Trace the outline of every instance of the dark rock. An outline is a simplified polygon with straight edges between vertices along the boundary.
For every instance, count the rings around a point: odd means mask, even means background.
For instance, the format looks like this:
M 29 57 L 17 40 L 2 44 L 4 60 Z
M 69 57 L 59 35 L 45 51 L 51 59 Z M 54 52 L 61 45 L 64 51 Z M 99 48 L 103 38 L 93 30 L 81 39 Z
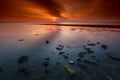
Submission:
M 49 66 L 49 61 L 44 61 L 43 63 L 42 61 L 42 66 L 45 67 Z
M 56 65 L 60 65 L 59 61 L 58 63 L 57 61 Z
M 89 53 L 94 53 L 93 49 L 92 51 L 91 49 L 92 48 L 83 48 Z
M 29 59 L 28 58 L 27 56 L 22 56 L 18 59 L 18 63 L 20 63 L 20 64 L 25 62 Z
M 92 55 L 91 57 L 95 58 L 97 56 Z
M 2 66 L 1 68 L 0 66 L 0 72 L 4 71 L 3 70 Z
M 60 46 L 56 47 L 57 50 L 61 50 L 65 47 L 62 45 L 58 45 Z
M 63 55 L 64 59 L 67 59 L 68 57 L 69 56 L 65 54 Z
M 78 61 L 76 62 L 80 62 L 83 61 L 79 58 L 75 59 Z
M 79 56 L 83 58 L 87 53 L 85 52 L 82 52 L 78 53 Z
M 100 42 L 97 42 L 97 44 L 100 44 Z
M 17 70 L 19 71 L 17 72 L 22 73 L 26 76 L 30 74 L 30 70 L 26 67 L 23 67 Z
M 46 44 L 49 44 L 50 43 L 47 39 L 46 42 Z
M 85 59 L 84 62 L 89 64 L 98 65 L 98 63 L 97 62 L 93 60 Z
M 45 58 L 45 60 L 50 60 L 49 56 L 48 58 Z
M 96 44 L 94 43 L 89 43 L 86 45 L 92 46 L 96 46 Z
M 48 73 L 51 72 L 47 69 L 46 68 L 44 72 L 46 73 Z
M 66 52 L 59 52 L 59 55 L 61 55 L 65 53 Z
M 113 60 L 120 60 L 120 56 L 115 55 L 108 53 L 108 55 L 107 53 L 108 57 L 112 59 Z
M 101 48 L 106 49 L 108 48 L 107 45 L 101 45 Z
M 24 39 L 20 39 L 19 41 L 24 41 Z

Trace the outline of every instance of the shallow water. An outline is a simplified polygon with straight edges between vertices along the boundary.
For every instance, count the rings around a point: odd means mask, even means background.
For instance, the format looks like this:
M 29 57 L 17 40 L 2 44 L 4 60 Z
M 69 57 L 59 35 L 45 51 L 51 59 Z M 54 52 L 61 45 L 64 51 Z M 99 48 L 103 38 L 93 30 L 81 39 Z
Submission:
M 3 70 L 0 74 L 0 80 L 120 80 L 120 61 L 114 60 L 113 60 L 107 56 L 107 53 L 111 53 L 120 56 L 120 28 L 104 28 L 86 27 L 78 26 L 80 27 L 70 26 L 41 25 L 37 25 L 33 23 L 0 23 L 0 65 L 3 69 Z M 93 52 L 95 53 L 89 53 L 84 56 L 84 58 L 81 58 L 82 62 L 78 62 L 75 60 L 79 57 L 78 54 L 79 52 L 86 51 L 83 46 L 85 45 L 95 51 Z M 77 75 L 71 78 L 64 68 L 65 64 L 66 65 L 75 70 L 77 74 Z M 30 74 L 26 76 L 22 73 L 18 73 L 18 69 L 22 67 L 26 67 L 30 69 Z M 60 50 L 56 50 L 57 45 L 64 45 L 64 49 L 62 51 L 69 56 L 66 60 L 63 55 L 59 55 Z M 24 62 L 25 63 L 20 64 L 17 62 L 20 56 L 28 56 L 28 61 Z M 50 63 L 48 67 L 44 67 L 40 64 L 48 57 L 50 58 L 49 63 Z M 84 62 L 85 59 L 88 59 L 93 60 L 98 62 L 98 66 L 90 63 L 89 64 Z M 105 50 L 101 48 L 102 43 L 108 46 L 108 49 Z M 76 61 L 74 65 L 69 64 L 68 61 L 69 61 L 71 60 Z M 94 43 L 97 45 L 95 46 L 90 46 L 86 44 L 88 43 Z M 50 41 L 50 43 L 46 45 L 46 40 Z M 46 68 L 50 72 L 45 73 Z M 59 62 L 59 65 L 56 65 L 57 62 Z M 24 41 L 18 41 L 22 39 Z M 97 42 L 101 42 L 98 45 Z M 96 56 L 94 57 L 91 56 Z

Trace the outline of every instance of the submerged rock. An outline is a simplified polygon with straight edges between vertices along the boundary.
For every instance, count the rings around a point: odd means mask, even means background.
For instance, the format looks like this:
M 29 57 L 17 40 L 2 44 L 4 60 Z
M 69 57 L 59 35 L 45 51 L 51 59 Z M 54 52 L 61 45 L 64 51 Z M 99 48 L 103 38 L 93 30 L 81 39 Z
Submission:
M 107 45 L 101 45 L 101 48 L 106 49 L 108 48 Z
M 85 52 L 82 52 L 78 53 L 79 56 L 83 58 L 87 53 Z
M 75 61 L 69 61 L 69 64 L 75 64 Z
M 50 72 L 48 69 L 45 69 L 44 71 L 46 74 Z
M 98 65 L 98 63 L 96 61 L 88 59 L 85 59 L 84 62 L 89 64 Z
M 47 39 L 46 42 L 46 44 L 49 44 L 50 43 Z
M 96 44 L 94 43 L 89 43 L 86 45 L 92 46 L 96 46 Z
M 28 58 L 27 56 L 22 56 L 18 59 L 18 63 L 20 63 L 20 64 L 25 62 L 29 59 Z
M 49 66 L 49 61 L 47 60 L 43 62 L 42 61 L 42 66 L 45 67 Z
M 83 61 L 79 58 L 75 59 L 78 61 L 76 62 L 80 62 Z
M 69 57 L 67 56 L 69 55 L 65 54 L 63 55 L 64 59 L 67 59 Z
M 30 74 L 30 69 L 27 68 L 27 67 L 23 67 L 17 70 L 19 71 L 17 72 L 22 73 L 26 76 Z
M 100 42 L 97 42 L 97 44 L 100 44 Z
M 92 51 L 91 49 L 92 48 L 83 48 L 89 53 L 94 53 L 93 49 Z
M 46 58 L 44 59 L 46 60 L 50 60 L 50 58 L 48 57 Z
M 4 71 L 3 70 L 2 66 L 1 68 L 0 66 L 0 72 Z
M 62 45 L 58 45 L 60 46 L 56 47 L 57 50 L 61 50 L 65 47 Z
M 108 55 L 107 53 L 108 57 L 112 59 L 113 60 L 120 60 L 120 56 L 115 55 L 108 53 Z
M 59 52 L 59 55 L 61 55 L 65 53 L 66 52 Z
M 60 62 L 56 62 L 56 65 L 60 65 Z
M 24 41 L 24 39 L 19 39 L 19 41 Z
M 65 65 L 64 67 L 66 71 L 67 71 L 70 76 L 72 76 L 77 74 L 75 70 L 74 69 L 69 67 L 70 66 Z

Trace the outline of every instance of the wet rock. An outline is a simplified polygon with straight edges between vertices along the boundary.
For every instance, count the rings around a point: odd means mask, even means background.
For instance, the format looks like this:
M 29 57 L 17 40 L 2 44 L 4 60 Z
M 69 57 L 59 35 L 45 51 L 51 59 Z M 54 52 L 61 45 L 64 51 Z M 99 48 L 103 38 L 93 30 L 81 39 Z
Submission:
M 64 67 L 67 72 L 70 76 L 73 76 L 77 74 L 75 70 L 72 68 L 66 65 Z
M 97 57 L 93 55 L 90 57 L 94 58 Z
M 85 59 L 84 62 L 89 64 L 98 65 L 98 63 L 96 61 L 88 59 Z
M 86 45 L 92 46 L 96 46 L 96 44 L 94 43 L 89 43 Z
M 48 69 L 45 69 L 44 71 L 46 74 L 50 72 Z
M 49 61 L 47 60 L 43 62 L 42 61 L 42 66 L 45 67 L 49 66 Z
M 113 60 L 120 60 L 120 56 L 115 55 L 110 53 L 106 54 L 109 55 L 107 56 Z
M 3 70 L 2 66 L 1 68 L 0 66 L 0 72 L 4 71 Z
M 44 59 L 46 60 L 50 60 L 50 58 L 48 57 L 46 58 Z
M 75 59 L 78 61 L 76 62 L 80 62 L 83 61 L 79 58 Z
M 101 45 L 101 48 L 106 49 L 108 48 L 107 45 Z
M 93 49 L 92 51 L 91 49 L 92 48 L 83 48 L 89 53 L 94 53 Z
M 22 73 L 26 76 L 30 74 L 30 69 L 27 68 L 27 67 L 23 67 L 17 70 L 19 71 L 17 72 Z
M 60 62 L 57 62 L 56 65 L 60 65 Z
M 100 44 L 100 42 L 97 42 L 97 44 Z
M 79 56 L 83 58 L 87 53 L 85 52 L 82 52 L 78 53 Z
M 49 44 L 50 43 L 47 39 L 46 42 L 46 44 Z
M 69 64 L 75 64 L 75 61 L 69 61 Z
M 61 55 L 65 53 L 66 52 L 59 52 L 59 55 Z
M 67 59 L 69 57 L 67 56 L 69 55 L 65 54 L 63 55 L 64 59 Z
M 19 41 L 24 41 L 24 39 L 19 39 Z
M 18 63 L 20 63 L 20 64 L 25 62 L 29 59 L 28 58 L 27 56 L 22 56 L 18 59 Z
M 61 50 L 65 47 L 62 45 L 57 45 L 59 46 L 55 48 L 58 50 Z

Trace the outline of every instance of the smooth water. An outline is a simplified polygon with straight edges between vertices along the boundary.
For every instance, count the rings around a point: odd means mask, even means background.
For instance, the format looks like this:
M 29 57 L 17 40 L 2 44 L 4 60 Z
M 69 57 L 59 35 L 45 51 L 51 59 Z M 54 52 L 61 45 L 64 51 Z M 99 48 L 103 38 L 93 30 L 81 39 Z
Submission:
M 33 23 L 0 23 L 0 67 L 2 67 L 2 71 L 0 73 L 0 80 L 120 80 L 120 61 L 118 60 L 112 60 L 112 59 L 108 57 L 107 53 L 111 53 L 120 56 L 120 28 L 100 28 L 99 26 L 95 28 L 96 27 L 86 27 L 78 26 L 80 27 L 70 26 L 41 25 L 37 25 Z M 93 52 L 95 53 L 89 53 L 84 56 L 85 57 L 80 59 L 83 61 L 78 62 L 75 60 L 79 57 L 78 54 L 80 52 L 86 51 L 83 46 L 85 46 L 85 45 L 95 51 Z M 67 73 L 64 67 L 66 65 L 75 70 L 77 74 L 71 78 L 69 74 L 70 73 Z M 18 70 L 23 67 L 27 67 L 28 68 L 30 73 L 29 75 L 25 75 L 22 73 L 18 72 Z M 28 61 L 25 62 L 21 64 L 17 63 L 20 56 L 28 56 Z M 45 58 L 50 58 L 49 63 L 50 63 L 48 67 L 44 67 L 41 65 L 44 60 L 45 62 Z M 59 44 L 64 46 L 64 48 L 61 52 L 66 52 L 62 55 L 59 55 L 60 50 L 56 50 L 56 46 L 57 48 Z M 85 63 L 84 60 L 87 59 L 93 60 L 98 62 L 98 66 L 91 63 Z M 108 46 L 106 50 L 101 48 L 101 44 L 102 45 L 104 44 Z M 95 46 L 90 46 L 86 44 L 88 43 L 94 43 L 97 45 Z M 72 61 L 71 60 L 76 62 L 72 65 L 67 62 Z M 51 43 L 47 44 L 45 43 L 47 39 Z M 68 59 L 64 58 L 64 54 L 65 55 L 68 55 Z M 46 74 L 45 70 L 49 70 Z M 22 39 L 24 41 L 18 41 Z M 98 41 L 100 44 L 97 44 Z M 60 64 L 55 64 L 58 63 Z

